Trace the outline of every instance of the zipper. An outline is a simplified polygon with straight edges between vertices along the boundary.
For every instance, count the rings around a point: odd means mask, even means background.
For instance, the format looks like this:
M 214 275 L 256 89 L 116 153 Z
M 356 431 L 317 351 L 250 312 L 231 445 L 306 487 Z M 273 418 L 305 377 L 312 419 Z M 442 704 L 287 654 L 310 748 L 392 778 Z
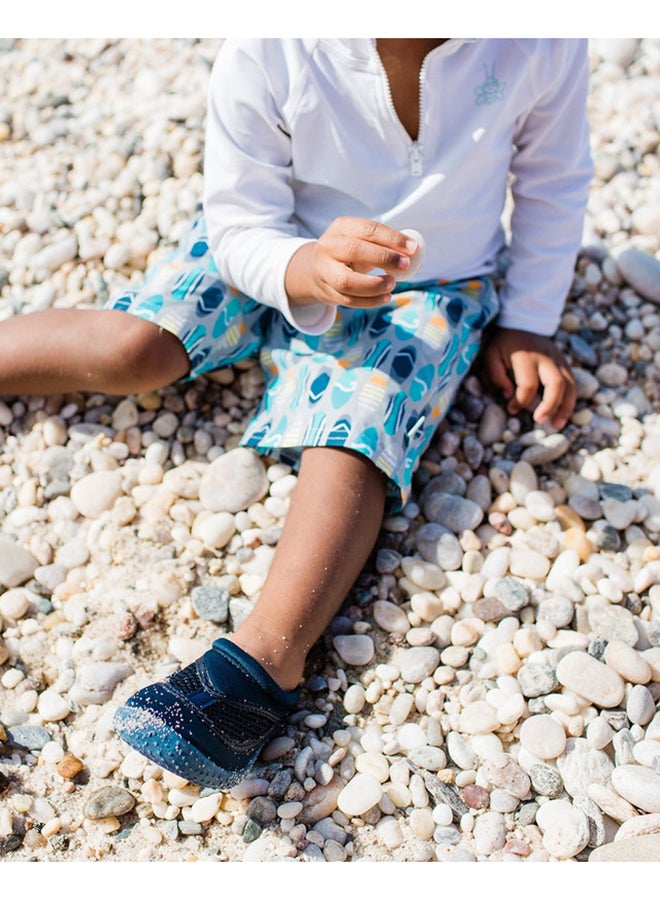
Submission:
M 372 44 L 385 85 L 387 105 L 394 119 L 398 124 L 408 145 L 410 175 L 417 176 L 423 175 L 424 168 L 423 164 L 424 156 L 423 151 L 422 134 L 424 126 L 424 116 L 425 106 L 424 101 L 425 93 L 424 89 L 425 85 L 427 61 L 429 54 L 423 60 L 419 75 L 418 90 L 418 119 L 419 123 L 417 139 L 413 140 L 404 127 L 396 111 L 393 100 L 388 76 L 377 49 L 376 38 L 372 38 Z

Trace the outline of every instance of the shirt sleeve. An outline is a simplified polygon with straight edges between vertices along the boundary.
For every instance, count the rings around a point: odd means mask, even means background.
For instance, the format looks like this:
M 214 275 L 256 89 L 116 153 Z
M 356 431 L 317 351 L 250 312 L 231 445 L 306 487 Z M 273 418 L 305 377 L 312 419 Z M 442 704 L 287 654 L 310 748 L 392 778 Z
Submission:
M 250 297 L 280 311 L 294 328 L 309 334 L 319 334 L 328 330 L 337 316 L 334 307 L 319 303 L 291 308 L 285 288 L 285 273 L 291 257 L 302 245 L 313 239 L 300 236 L 295 222 L 291 143 L 281 108 L 289 93 L 288 72 L 283 53 L 275 41 L 249 41 L 227 40 L 222 46 L 212 69 L 208 95 L 204 166 L 204 212 L 209 234 L 210 248 L 221 278 Z
M 530 111 L 519 124 L 511 168 L 514 207 L 511 222 L 510 262 L 504 284 L 500 292 L 501 311 L 497 321 L 502 327 L 519 329 L 549 336 L 556 331 L 572 281 L 575 263 L 580 244 L 589 186 L 593 172 L 590 152 L 586 105 L 588 86 L 588 63 L 587 42 L 580 40 L 553 41 L 553 51 L 546 60 L 547 74 L 537 71 L 537 79 L 546 85 L 535 86 L 537 98 Z

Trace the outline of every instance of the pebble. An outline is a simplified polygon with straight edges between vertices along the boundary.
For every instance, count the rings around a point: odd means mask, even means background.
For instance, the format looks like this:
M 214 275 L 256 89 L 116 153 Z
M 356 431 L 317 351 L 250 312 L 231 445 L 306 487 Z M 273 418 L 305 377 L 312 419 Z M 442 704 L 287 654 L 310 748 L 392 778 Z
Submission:
M 638 809 L 647 813 L 660 813 L 660 773 L 640 765 L 618 765 L 612 772 L 611 777 L 612 785 L 618 794 Z
M 97 820 L 113 816 L 119 817 L 129 812 L 135 807 L 136 799 L 130 792 L 123 788 L 116 786 L 108 786 L 95 791 L 86 801 L 84 807 L 84 815 L 90 819 Z
M 333 646 L 343 661 L 349 665 L 359 666 L 368 664 L 372 659 L 374 655 L 374 646 L 373 639 L 368 635 L 339 635 L 333 638 Z
M 213 585 L 201 585 L 194 588 L 191 592 L 191 603 L 198 616 L 209 621 L 219 624 L 226 622 L 229 615 L 229 602 L 230 594 L 226 589 L 217 587 Z
M 199 498 L 203 507 L 213 512 L 221 512 L 236 513 L 263 499 L 268 492 L 269 484 L 264 464 L 256 453 L 246 448 L 238 447 L 228 451 L 211 462 L 199 483 Z
M 557 667 L 556 674 L 558 680 L 563 686 L 588 699 L 598 706 L 606 708 L 616 707 L 623 700 L 625 689 L 625 684 L 619 674 L 594 658 L 587 653 L 580 651 L 574 651 L 569 653 L 561 659 Z
M 634 246 L 628 246 L 616 255 L 616 263 L 619 270 L 628 283 L 645 298 L 660 305 L 660 261 L 648 253 Z
M 373 775 L 358 773 L 350 780 L 337 796 L 337 808 L 348 817 L 360 816 L 379 803 L 383 793 L 382 785 Z
M 104 512 L 110 510 L 122 492 L 122 478 L 120 470 L 105 470 L 91 473 L 83 477 L 71 487 L 70 498 L 79 514 L 86 518 L 97 518 Z
M 566 743 L 566 735 L 561 724 L 549 715 L 540 714 L 525 720 L 521 725 L 519 738 L 521 745 L 526 751 L 542 760 L 555 759 L 563 753 Z

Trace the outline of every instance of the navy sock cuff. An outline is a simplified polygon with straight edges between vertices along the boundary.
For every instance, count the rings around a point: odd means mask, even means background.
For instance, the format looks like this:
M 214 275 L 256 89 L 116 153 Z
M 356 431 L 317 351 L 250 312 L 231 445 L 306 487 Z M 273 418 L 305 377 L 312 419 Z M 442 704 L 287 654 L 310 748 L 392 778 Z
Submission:
M 279 703 L 292 708 L 296 703 L 300 694 L 300 687 L 290 691 L 283 690 L 257 661 L 250 655 L 227 638 L 220 638 L 212 643 L 212 649 L 230 659 L 248 673 L 266 693 Z

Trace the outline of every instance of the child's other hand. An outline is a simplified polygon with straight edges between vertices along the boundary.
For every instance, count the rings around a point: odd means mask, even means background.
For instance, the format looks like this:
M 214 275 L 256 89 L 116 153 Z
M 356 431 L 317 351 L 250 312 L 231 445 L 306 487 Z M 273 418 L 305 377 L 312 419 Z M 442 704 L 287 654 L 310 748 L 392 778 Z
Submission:
M 545 337 L 524 331 L 496 327 L 487 338 L 482 353 L 482 366 L 486 376 L 494 388 L 501 390 L 507 402 L 507 411 L 514 415 L 524 409 L 534 409 L 533 418 L 538 423 L 549 421 L 557 429 L 564 428 L 573 412 L 577 395 L 576 385 L 568 363 L 551 338 Z
M 410 259 L 418 251 L 417 243 L 408 236 L 389 227 L 369 219 L 356 217 L 342 217 L 334 220 L 318 240 L 303 246 L 293 256 L 287 269 L 285 283 L 291 306 L 297 306 L 320 302 L 333 305 L 368 308 L 391 302 L 391 293 L 396 283 L 394 275 L 402 275 L 410 267 Z M 374 269 L 383 270 L 374 274 Z

